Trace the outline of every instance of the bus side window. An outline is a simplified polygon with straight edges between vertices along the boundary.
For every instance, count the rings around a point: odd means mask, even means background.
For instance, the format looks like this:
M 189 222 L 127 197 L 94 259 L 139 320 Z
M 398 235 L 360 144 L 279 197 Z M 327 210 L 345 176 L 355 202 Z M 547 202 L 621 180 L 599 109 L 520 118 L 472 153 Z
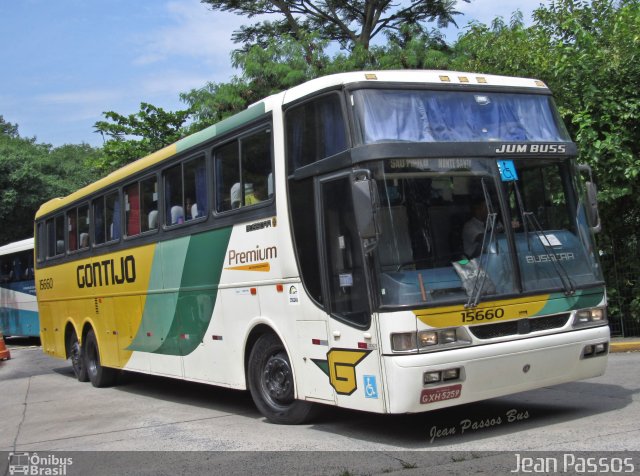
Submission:
M 48 245 L 47 250 L 47 257 L 51 258 L 65 253 L 65 233 L 64 224 L 65 226 L 64 216 L 61 214 L 46 221 L 47 233 L 47 241 Z
M 141 181 L 142 223 L 142 231 L 144 232 L 157 229 L 158 202 L 157 185 L 157 180 L 156 175 L 152 177 Z
M 141 229 L 140 226 L 140 206 L 139 183 L 136 182 L 124 188 L 125 217 L 125 236 L 134 236 L 139 234 Z
M 233 141 L 215 150 L 216 188 L 216 211 L 222 212 L 237 208 L 241 205 L 240 180 L 240 175 L 238 155 L 238 145 L 237 141 Z
M 184 209 L 182 204 L 183 190 L 181 164 L 177 164 L 164 172 L 164 192 L 165 214 L 165 225 L 169 226 L 184 223 Z
M 244 206 L 256 204 L 268 199 L 268 177 L 272 173 L 271 150 L 271 137 L 270 130 L 262 130 L 242 140 L 241 148 L 242 154 L 241 172 L 244 185 Z
M 227 144 L 214 151 L 216 176 L 216 211 L 221 212 L 257 204 L 269 199 L 273 196 L 273 184 L 269 177 L 272 177 L 271 142 L 271 129 L 261 129 L 252 134 Z
M 94 239 L 94 243 L 97 245 L 105 243 L 105 232 L 104 209 L 104 197 L 99 197 L 93 201 L 93 215 Z
M 36 234 L 36 245 L 37 259 L 38 263 L 42 262 L 46 259 L 47 245 L 46 246 L 47 239 L 45 222 L 37 222 Z
M 200 157 L 186 162 L 183 169 L 184 181 L 184 210 L 186 220 L 192 220 L 207 215 L 207 198 L 206 175 L 206 169 L 204 157 Z
M 77 224 L 77 209 L 73 208 L 67 212 L 68 234 L 68 251 L 72 252 L 77 251 L 78 247 L 78 243 Z
M 109 241 L 119 240 L 121 236 L 121 219 L 120 198 L 118 192 L 114 192 L 106 196 L 106 223 L 108 227 L 107 229 Z
M 89 247 L 89 228 L 90 224 L 89 211 L 89 207 L 87 203 L 78 207 L 77 217 L 78 217 L 77 225 L 78 233 L 78 249 L 82 250 Z

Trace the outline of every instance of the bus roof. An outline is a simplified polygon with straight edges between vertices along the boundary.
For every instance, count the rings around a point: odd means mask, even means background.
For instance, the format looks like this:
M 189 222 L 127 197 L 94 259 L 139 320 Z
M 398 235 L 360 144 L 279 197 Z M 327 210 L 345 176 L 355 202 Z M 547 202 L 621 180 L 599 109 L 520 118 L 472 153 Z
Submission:
M 284 93 L 284 104 L 297 100 L 316 91 L 349 84 L 369 82 L 374 83 L 402 83 L 423 84 L 454 85 L 464 87 L 483 86 L 496 86 L 501 87 L 541 89 L 547 90 L 547 86 L 541 81 L 536 79 L 491 75 L 463 72 L 431 70 L 386 70 L 384 71 L 365 71 L 335 74 L 314 79 L 292 88 Z
M 34 238 L 32 237 L 26 239 L 8 244 L 0 247 L 0 256 L 23 251 L 28 250 L 32 250 L 34 247 Z
M 457 85 L 461 87 L 494 86 L 537 89 L 548 89 L 542 81 L 533 79 L 448 71 L 426 70 L 389 70 L 387 71 L 364 71 L 334 74 L 314 79 L 283 92 L 272 95 L 250 106 L 246 109 L 203 130 L 182 139 L 173 144 L 124 166 L 101 179 L 65 197 L 53 199 L 43 204 L 36 213 L 36 218 L 46 215 L 87 196 L 148 168 L 190 148 L 194 147 L 259 117 L 275 107 L 292 102 L 318 91 L 355 83 L 372 82 L 453 85 Z

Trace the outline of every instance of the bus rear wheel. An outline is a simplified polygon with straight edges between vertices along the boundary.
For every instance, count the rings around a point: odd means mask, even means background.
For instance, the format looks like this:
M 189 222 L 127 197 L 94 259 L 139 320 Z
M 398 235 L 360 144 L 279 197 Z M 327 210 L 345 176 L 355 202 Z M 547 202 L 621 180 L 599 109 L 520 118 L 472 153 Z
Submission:
M 74 331 L 73 330 L 68 339 L 68 350 L 73 370 L 74 373 L 78 381 L 83 382 L 89 381 L 89 379 L 84 361 L 83 350 Z
M 84 351 L 84 362 L 88 377 L 94 387 L 106 387 L 114 384 L 117 374 L 115 369 L 101 366 L 100 357 L 97 340 L 93 330 L 89 330 L 85 338 Z
M 265 334 L 260 337 L 251 351 L 248 369 L 248 384 L 254 402 L 258 409 L 266 418 L 275 423 L 282 424 L 301 424 L 312 418 L 314 414 L 315 406 L 310 403 L 295 399 L 295 384 L 289 358 L 280 340 L 273 334 Z

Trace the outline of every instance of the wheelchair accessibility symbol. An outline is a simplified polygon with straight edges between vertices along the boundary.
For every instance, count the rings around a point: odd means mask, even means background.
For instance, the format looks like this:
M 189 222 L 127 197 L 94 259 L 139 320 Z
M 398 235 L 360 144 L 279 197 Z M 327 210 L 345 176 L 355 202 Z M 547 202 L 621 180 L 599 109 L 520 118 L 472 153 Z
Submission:
M 377 386 L 376 377 L 372 375 L 364 375 L 364 389 L 366 398 L 370 398 L 377 399 L 378 397 L 378 393 Z
M 514 181 L 518 181 L 518 177 L 516 169 L 513 160 L 498 160 L 497 163 L 502 181 L 505 182 Z

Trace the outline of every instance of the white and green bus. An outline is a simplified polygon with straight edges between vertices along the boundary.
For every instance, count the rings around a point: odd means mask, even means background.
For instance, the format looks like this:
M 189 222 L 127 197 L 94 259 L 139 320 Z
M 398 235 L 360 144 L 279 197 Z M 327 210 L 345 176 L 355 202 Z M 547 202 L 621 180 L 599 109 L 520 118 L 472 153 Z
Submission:
M 592 236 L 598 224 L 594 185 L 581 180 L 576 147 L 568 136 L 546 85 L 537 80 L 429 70 L 344 73 L 316 79 L 265 99 L 238 114 L 137 161 L 68 196 L 45 203 L 36 214 L 36 278 L 43 349 L 48 355 L 71 360 L 77 378 L 99 387 L 112 384 L 119 369 L 249 390 L 259 410 L 270 420 L 281 424 L 307 421 L 318 404 L 391 414 L 422 412 L 601 375 L 605 370 L 609 348 L 605 287 Z

